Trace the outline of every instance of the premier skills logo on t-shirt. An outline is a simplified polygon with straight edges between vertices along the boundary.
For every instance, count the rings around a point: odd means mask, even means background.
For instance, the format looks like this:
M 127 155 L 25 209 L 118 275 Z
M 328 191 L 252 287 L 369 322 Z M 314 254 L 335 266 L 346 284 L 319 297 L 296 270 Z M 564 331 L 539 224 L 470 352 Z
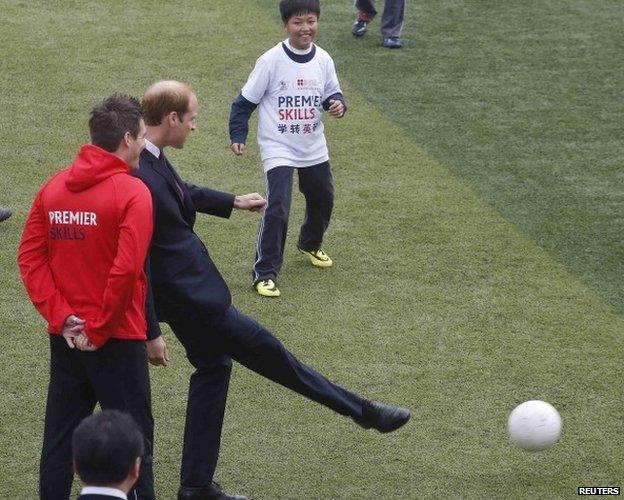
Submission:
M 278 119 L 283 121 L 296 120 L 312 120 L 316 118 L 317 114 L 317 108 L 321 107 L 321 95 L 296 95 L 294 96 L 278 96 Z
M 321 82 L 316 78 L 308 78 L 300 76 L 294 80 L 293 90 L 302 92 L 301 94 L 279 95 L 277 105 L 278 121 L 282 123 L 278 123 L 277 128 L 280 134 L 288 133 L 296 135 L 303 134 L 311 134 L 319 127 L 318 123 L 320 116 L 319 110 L 322 106 L 321 87 Z M 285 123 L 284 122 L 299 122 L 304 121 L 304 123 Z

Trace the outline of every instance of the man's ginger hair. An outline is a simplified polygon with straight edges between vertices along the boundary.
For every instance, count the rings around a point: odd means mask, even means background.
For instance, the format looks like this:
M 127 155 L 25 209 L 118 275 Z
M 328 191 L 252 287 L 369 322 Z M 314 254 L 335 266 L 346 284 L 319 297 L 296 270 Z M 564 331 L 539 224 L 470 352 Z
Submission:
M 141 99 L 141 103 L 144 113 L 144 119 L 147 126 L 155 126 L 159 125 L 164 117 L 172 112 L 176 112 L 181 121 L 184 114 L 188 111 L 190 98 L 194 93 L 192 89 L 184 83 L 173 80 L 163 80 L 152 85 Z

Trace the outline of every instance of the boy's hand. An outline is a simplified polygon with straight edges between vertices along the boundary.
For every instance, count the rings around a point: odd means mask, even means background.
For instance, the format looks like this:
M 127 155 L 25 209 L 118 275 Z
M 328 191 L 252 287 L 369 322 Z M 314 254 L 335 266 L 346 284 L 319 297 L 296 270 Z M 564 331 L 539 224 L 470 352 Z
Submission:
M 237 155 L 243 155 L 245 152 L 245 144 L 243 143 L 232 143 L 230 149 L 231 147 L 232 152 Z
M 344 115 L 345 111 L 345 108 L 343 102 L 339 100 L 333 100 L 333 99 L 329 101 L 330 105 L 328 111 L 330 115 L 336 118 L 340 118 Z

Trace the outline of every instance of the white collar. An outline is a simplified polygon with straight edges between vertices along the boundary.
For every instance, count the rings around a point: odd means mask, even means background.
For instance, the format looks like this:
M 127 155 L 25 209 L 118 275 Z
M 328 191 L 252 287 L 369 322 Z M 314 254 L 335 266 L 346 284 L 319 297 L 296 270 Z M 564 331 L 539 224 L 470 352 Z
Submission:
M 160 156 L 161 151 L 160 150 L 157 146 L 150 142 L 149 140 L 145 139 L 145 149 L 146 149 L 153 155 L 158 159 Z
M 304 50 L 295 48 L 290 44 L 288 39 L 287 39 L 283 42 L 290 51 L 298 55 L 306 55 L 310 53 L 314 44 L 312 43 L 311 43 L 309 48 Z
M 120 490 L 115 488 L 94 486 L 85 486 L 80 493 L 82 495 L 92 494 L 99 495 L 106 495 L 125 500 L 128 500 L 127 496 L 124 492 Z

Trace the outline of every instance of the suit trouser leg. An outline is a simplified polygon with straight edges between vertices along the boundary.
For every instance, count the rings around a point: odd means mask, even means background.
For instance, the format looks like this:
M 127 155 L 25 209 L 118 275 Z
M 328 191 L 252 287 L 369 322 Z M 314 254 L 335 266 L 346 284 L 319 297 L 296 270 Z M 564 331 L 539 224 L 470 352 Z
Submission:
M 382 38 L 395 37 L 400 37 L 401 35 L 404 18 L 405 6 L 405 0 L 386 0 L 382 16 L 381 25 Z
M 299 361 L 273 334 L 253 319 L 238 311 L 231 306 L 222 316 L 214 321 L 213 328 L 224 351 L 228 353 L 232 358 L 253 371 L 341 414 L 353 417 L 361 417 L 363 398 L 335 384 L 313 369 Z
M 50 378 L 45 415 L 44 434 L 40 466 L 40 500 L 66 500 L 70 497 L 73 475 L 71 441 L 73 432 L 83 418 L 91 414 L 96 404 L 95 396 L 75 350 L 71 350 L 60 335 L 50 335 Z
M 151 500 L 155 498 L 153 474 L 153 434 L 154 424 L 151 409 L 151 400 L 148 362 L 145 341 L 111 339 L 97 351 L 80 353 L 84 365 L 102 410 L 113 409 L 129 413 L 139 426 L 144 436 L 145 451 L 141 463 L 140 474 L 136 484 L 128 496 L 129 499 Z
M 181 319 L 168 319 L 168 323 L 185 348 L 189 360 L 196 369 L 190 380 L 185 429 L 181 475 L 181 485 L 185 487 L 197 487 L 208 486 L 212 481 L 218 458 L 221 434 L 231 370 L 231 357 L 253 371 L 341 414 L 353 417 L 361 417 L 363 399 L 358 395 L 339 387 L 311 368 L 302 363 L 284 347 L 274 335 L 251 318 L 231 307 L 223 314 L 203 320 L 192 317 Z
M 195 369 L 190 379 L 184 433 L 184 439 L 180 481 L 183 487 L 203 487 L 211 485 L 218 460 L 222 427 L 232 364 L 229 356 L 221 354 L 213 347 L 213 334 L 204 323 L 187 318 L 183 320 L 175 320 L 169 321 L 170 326 L 185 348 L 187 357 Z
M 292 194 L 292 187 L 293 167 L 282 166 L 273 168 L 266 173 L 267 195 L 267 205 L 263 213 L 259 231 L 256 252 L 256 258 L 253 268 L 252 274 L 253 284 L 266 278 L 275 280 L 282 266 L 284 249 L 287 233 Z
M 324 234 L 329 225 L 334 203 L 334 192 L 333 181 L 329 161 L 314 166 L 298 169 L 299 188 L 306 201 L 306 206 L 304 220 L 300 232 L 298 247 L 306 250 L 317 250 L 321 248 Z

